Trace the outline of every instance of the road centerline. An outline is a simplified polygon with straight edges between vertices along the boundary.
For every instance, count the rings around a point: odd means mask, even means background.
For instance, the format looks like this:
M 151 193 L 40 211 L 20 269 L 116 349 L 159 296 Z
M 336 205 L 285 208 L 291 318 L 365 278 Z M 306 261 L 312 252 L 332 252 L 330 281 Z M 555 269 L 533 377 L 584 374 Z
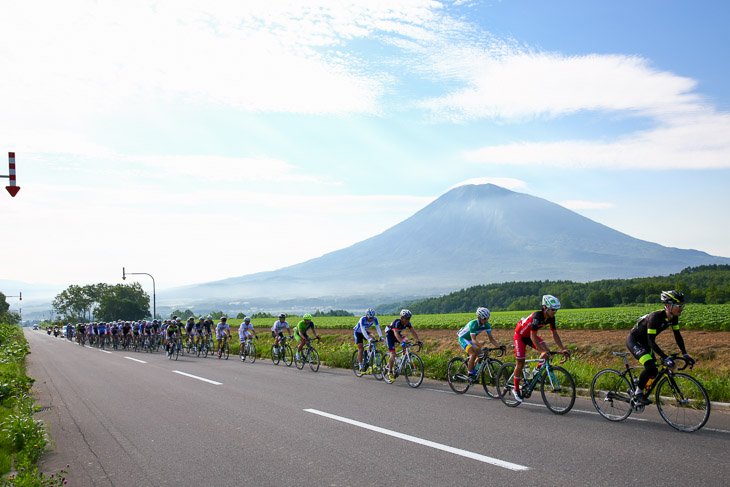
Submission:
M 123 358 L 128 359 L 137 362 L 145 364 L 148 362 L 131 357 L 126 356 Z
M 501 460 L 458 448 L 453 447 L 405 434 L 393 431 L 383 428 L 347 418 L 309 408 L 311 409 L 304 409 L 304 411 L 372 431 L 401 439 L 418 444 L 479 461 L 504 468 L 516 471 L 522 471 L 529 470 L 529 467 Z
M 174 370 L 171 372 L 181 375 L 192 378 L 209 383 L 210 383 L 214 385 L 222 385 L 222 383 L 208 379 L 176 370 Z

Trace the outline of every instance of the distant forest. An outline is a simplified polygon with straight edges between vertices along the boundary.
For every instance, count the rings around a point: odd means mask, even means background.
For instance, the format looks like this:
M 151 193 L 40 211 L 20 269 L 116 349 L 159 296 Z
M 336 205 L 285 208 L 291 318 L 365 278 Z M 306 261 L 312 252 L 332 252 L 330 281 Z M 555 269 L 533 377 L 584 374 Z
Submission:
M 552 294 L 559 298 L 563 308 L 594 308 L 659 303 L 659 296 L 662 290 L 676 289 L 684 293 L 688 303 L 724 304 L 730 302 L 730 265 L 705 265 L 685 269 L 678 273 L 667 276 L 627 279 L 614 279 L 583 283 L 568 281 L 548 281 L 514 282 L 474 286 L 441 297 L 379 306 L 377 311 L 382 314 L 396 313 L 399 309 L 405 307 L 417 314 L 432 314 L 470 312 L 483 305 L 494 311 L 503 311 L 539 309 L 542 294 Z

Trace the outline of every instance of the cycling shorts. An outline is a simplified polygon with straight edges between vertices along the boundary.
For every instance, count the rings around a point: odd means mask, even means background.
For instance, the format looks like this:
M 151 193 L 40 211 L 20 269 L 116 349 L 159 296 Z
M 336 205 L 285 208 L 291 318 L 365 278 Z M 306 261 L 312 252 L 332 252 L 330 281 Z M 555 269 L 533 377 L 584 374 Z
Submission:
M 629 333 L 626 340 L 626 346 L 635 358 L 643 365 L 649 360 L 655 359 L 654 355 L 654 351 L 649 348 L 648 343 L 644 343 L 636 337 L 633 333 Z
M 387 347 L 390 352 L 393 352 L 399 344 L 399 342 L 395 336 L 395 333 L 391 330 L 386 333 L 386 341 Z
M 277 334 L 280 338 L 282 338 L 284 337 L 283 332 L 278 332 L 271 331 L 272 338 L 276 338 Z
M 244 343 L 244 341 L 250 338 L 252 338 L 253 335 L 250 332 L 246 331 L 245 331 L 242 337 L 239 335 L 240 342 L 243 343 Z
M 475 347 L 473 343 L 470 339 L 468 339 L 465 337 L 459 337 L 458 340 L 459 343 L 465 351 L 468 351 L 469 346 L 470 347 Z
M 295 337 L 295 341 L 307 341 L 310 339 L 309 338 L 306 332 L 301 332 L 297 329 L 296 328 L 294 334 Z
M 354 337 L 355 339 L 357 344 L 362 344 L 369 341 L 369 336 L 364 335 L 360 332 L 356 332 L 354 333 Z
M 529 337 L 523 337 L 518 334 L 515 334 L 514 337 L 515 355 L 516 359 L 520 360 L 525 359 L 526 346 L 530 346 L 534 349 L 537 349 L 535 345 Z M 541 344 L 545 343 L 540 337 L 537 336 L 538 344 Z

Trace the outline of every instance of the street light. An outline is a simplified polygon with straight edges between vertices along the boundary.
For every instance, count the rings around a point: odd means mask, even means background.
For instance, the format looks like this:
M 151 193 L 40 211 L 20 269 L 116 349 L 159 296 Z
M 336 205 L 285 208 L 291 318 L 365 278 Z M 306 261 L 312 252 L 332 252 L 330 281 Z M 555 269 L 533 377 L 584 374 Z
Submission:
M 153 286 L 153 320 L 156 319 L 156 299 L 155 282 L 154 278 L 151 274 L 147 273 L 127 273 L 125 272 L 125 268 L 123 266 L 123 280 L 126 280 L 126 275 L 145 275 L 149 276 L 152 280 Z
M 22 300 L 22 291 L 21 293 L 20 291 L 18 296 L 6 296 L 6 298 L 18 297 L 21 302 Z

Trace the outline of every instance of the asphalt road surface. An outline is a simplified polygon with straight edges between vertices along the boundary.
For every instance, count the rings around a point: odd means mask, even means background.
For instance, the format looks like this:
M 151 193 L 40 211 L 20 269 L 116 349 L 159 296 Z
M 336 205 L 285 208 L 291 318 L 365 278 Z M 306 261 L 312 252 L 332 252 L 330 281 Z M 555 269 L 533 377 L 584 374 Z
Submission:
M 51 408 L 39 416 L 49 424 L 55 447 L 42 460 L 43 471 L 52 472 L 69 464 L 69 486 L 299 485 L 304 486 L 417 485 L 459 486 L 498 483 L 505 485 L 726 485 L 730 476 L 730 413 L 714 407 L 707 426 L 695 433 L 678 433 L 661 419 L 653 406 L 623 422 L 614 424 L 597 415 L 590 401 L 580 398 L 568 415 L 558 416 L 545 409 L 538 394 L 518 408 L 506 408 L 500 401 L 487 398 L 480 386 L 463 395 L 454 395 L 446 383 L 426 380 L 419 389 L 411 389 L 400 376 L 392 386 L 369 377 L 358 378 L 350 371 L 322 367 L 318 373 L 274 364 L 268 359 L 245 364 L 232 355 L 229 360 L 181 356 L 178 361 L 168 360 L 163 353 L 105 352 L 51 337 L 41 331 L 25 330 L 33 352 L 28 357 L 28 374 L 37 379 L 35 387 L 40 405 Z

